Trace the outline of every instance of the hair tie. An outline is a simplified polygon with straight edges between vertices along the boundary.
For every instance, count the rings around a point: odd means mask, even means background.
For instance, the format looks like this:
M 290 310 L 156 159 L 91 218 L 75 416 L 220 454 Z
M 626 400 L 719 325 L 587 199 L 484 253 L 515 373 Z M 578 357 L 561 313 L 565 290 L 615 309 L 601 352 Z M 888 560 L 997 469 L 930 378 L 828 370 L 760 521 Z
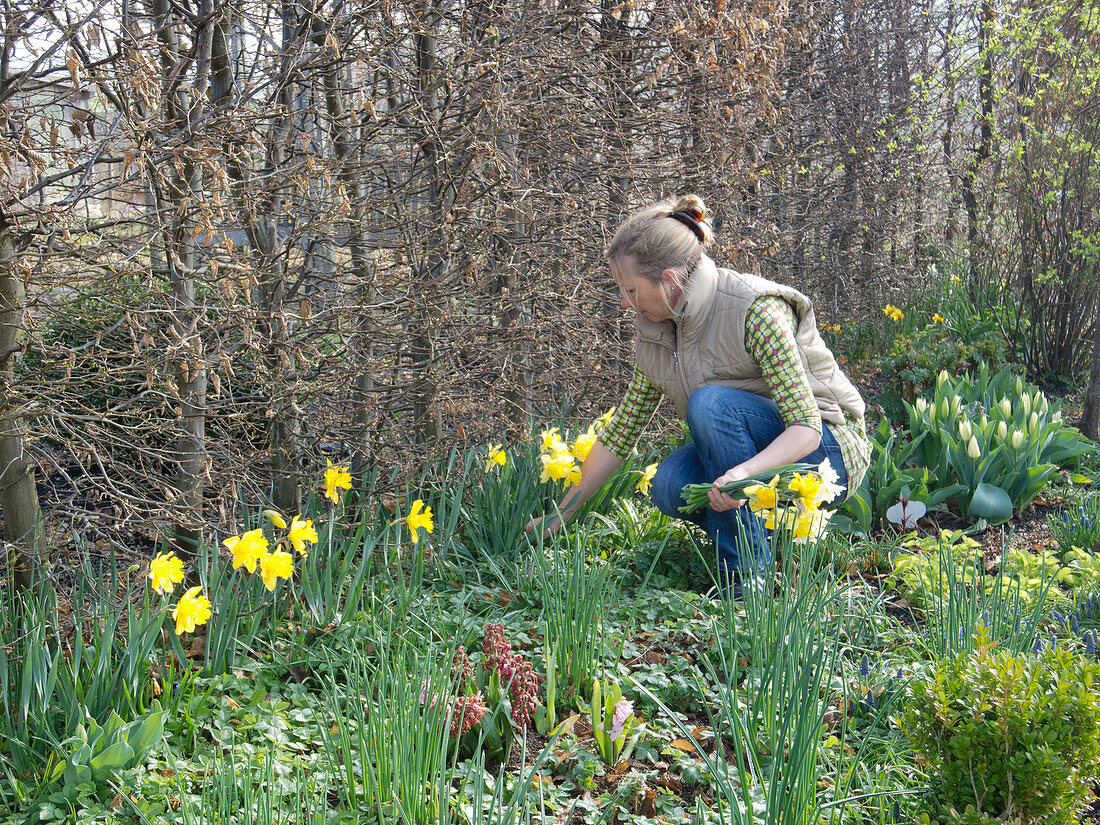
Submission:
M 700 219 L 686 212 L 680 211 L 673 211 L 668 216 L 687 226 L 695 235 L 701 244 L 705 241 L 705 235 L 699 224 Z

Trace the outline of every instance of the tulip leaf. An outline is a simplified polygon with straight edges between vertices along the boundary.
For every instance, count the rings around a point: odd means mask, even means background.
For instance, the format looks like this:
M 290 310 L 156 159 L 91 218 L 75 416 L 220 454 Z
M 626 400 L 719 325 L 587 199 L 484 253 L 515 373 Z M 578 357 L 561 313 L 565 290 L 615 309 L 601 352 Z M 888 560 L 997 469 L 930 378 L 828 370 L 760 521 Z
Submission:
M 969 507 L 969 514 L 976 518 L 983 518 L 992 524 L 999 524 L 1008 521 L 1012 516 L 1013 511 L 1011 498 L 1003 488 L 987 483 L 982 483 L 977 485 L 972 496 Z

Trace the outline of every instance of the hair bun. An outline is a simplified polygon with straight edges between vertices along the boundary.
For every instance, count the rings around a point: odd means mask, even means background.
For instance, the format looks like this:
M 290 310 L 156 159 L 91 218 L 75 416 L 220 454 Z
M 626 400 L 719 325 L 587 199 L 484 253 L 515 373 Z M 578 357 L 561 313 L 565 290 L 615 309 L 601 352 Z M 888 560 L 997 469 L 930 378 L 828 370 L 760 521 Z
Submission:
M 707 210 L 703 201 L 698 195 L 692 194 L 683 195 L 676 199 L 671 207 L 673 211 L 679 211 L 691 216 L 698 222 L 702 222 L 706 221 Z

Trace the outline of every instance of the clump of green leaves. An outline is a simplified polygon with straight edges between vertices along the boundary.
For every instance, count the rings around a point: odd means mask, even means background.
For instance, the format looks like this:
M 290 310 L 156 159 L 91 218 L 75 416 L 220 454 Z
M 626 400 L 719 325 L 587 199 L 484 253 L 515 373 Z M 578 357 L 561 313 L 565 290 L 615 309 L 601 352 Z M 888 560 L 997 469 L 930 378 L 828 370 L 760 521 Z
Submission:
M 981 626 L 975 649 L 970 654 L 941 662 L 910 683 L 911 700 L 901 718 L 915 750 L 928 762 L 935 774 L 933 813 L 943 821 L 958 822 L 961 815 L 974 822 L 1064 823 L 1070 821 L 1089 796 L 1092 778 L 1100 768 L 1100 665 L 1061 649 L 1046 649 L 1038 655 L 1016 655 L 994 646 Z
M 893 560 L 894 569 L 885 581 L 886 585 L 900 591 L 916 606 L 922 608 L 931 607 L 935 601 L 946 599 L 953 584 L 960 584 L 968 588 L 978 584 L 982 576 L 980 544 L 960 531 L 942 531 L 939 535 L 912 539 L 903 543 L 902 550 Z
M 870 464 L 859 486 L 840 507 L 830 523 L 831 528 L 858 535 L 867 536 L 886 519 L 888 510 L 903 499 L 922 502 L 927 511 L 936 510 L 947 499 L 964 491 L 962 485 L 942 485 L 932 471 L 923 466 L 916 466 L 919 454 L 917 449 L 925 435 L 909 440 L 893 430 L 888 419 L 883 418 L 869 433 L 872 449 Z
M 1089 551 L 1100 550 L 1100 495 L 1088 495 L 1077 506 L 1066 509 L 1059 514 L 1048 516 L 1047 522 L 1053 538 L 1060 548 L 1067 550 L 1074 547 Z
M 956 496 L 961 512 L 976 519 L 983 518 L 999 524 L 1033 501 L 1060 466 L 1070 466 L 1091 449 L 1089 441 L 1076 430 L 1065 425 L 1058 403 L 1049 401 L 1042 392 L 1005 369 L 991 377 L 984 363 L 976 376 L 962 375 L 952 379 L 945 370 L 939 376 L 931 399 L 918 398 L 914 405 L 906 405 L 912 435 L 921 439 L 918 446 L 920 465 L 929 468 L 940 481 L 961 484 L 965 489 Z
M 911 333 L 899 335 L 893 342 L 883 363 L 882 374 L 893 376 L 902 399 L 909 399 L 933 384 L 938 374 L 943 371 L 953 374 L 975 369 L 982 363 L 1002 367 L 1007 364 L 1007 347 L 995 318 L 972 319 L 967 323 L 954 323 L 951 318 L 940 318 Z

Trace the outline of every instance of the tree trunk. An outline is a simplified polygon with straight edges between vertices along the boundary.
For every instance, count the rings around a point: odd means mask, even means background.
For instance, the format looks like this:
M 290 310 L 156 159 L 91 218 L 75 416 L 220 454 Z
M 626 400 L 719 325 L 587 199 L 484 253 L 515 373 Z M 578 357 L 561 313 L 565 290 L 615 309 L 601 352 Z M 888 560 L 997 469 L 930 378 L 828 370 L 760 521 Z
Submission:
M 33 468 L 26 456 L 22 424 L 14 391 L 14 361 L 21 348 L 19 340 L 23 325 L 24 291 L 22 282 L 14 269 L 15 254 L 9 226 L 0 224 L 0 509 L 3 513 L 5 537 L 11 547 L 8 563 L 15 589 L 26 591 L 32 587 L 39 564 L 39 506 Z
M 1093 325 L 1093 342 L 1091 367 L 1079 430 L 1087 437 L 1094 440 L 1100 437 L 1100 318 L 1096 318 Z M 1100 315 L 1100 293 L 1095 304 Z

